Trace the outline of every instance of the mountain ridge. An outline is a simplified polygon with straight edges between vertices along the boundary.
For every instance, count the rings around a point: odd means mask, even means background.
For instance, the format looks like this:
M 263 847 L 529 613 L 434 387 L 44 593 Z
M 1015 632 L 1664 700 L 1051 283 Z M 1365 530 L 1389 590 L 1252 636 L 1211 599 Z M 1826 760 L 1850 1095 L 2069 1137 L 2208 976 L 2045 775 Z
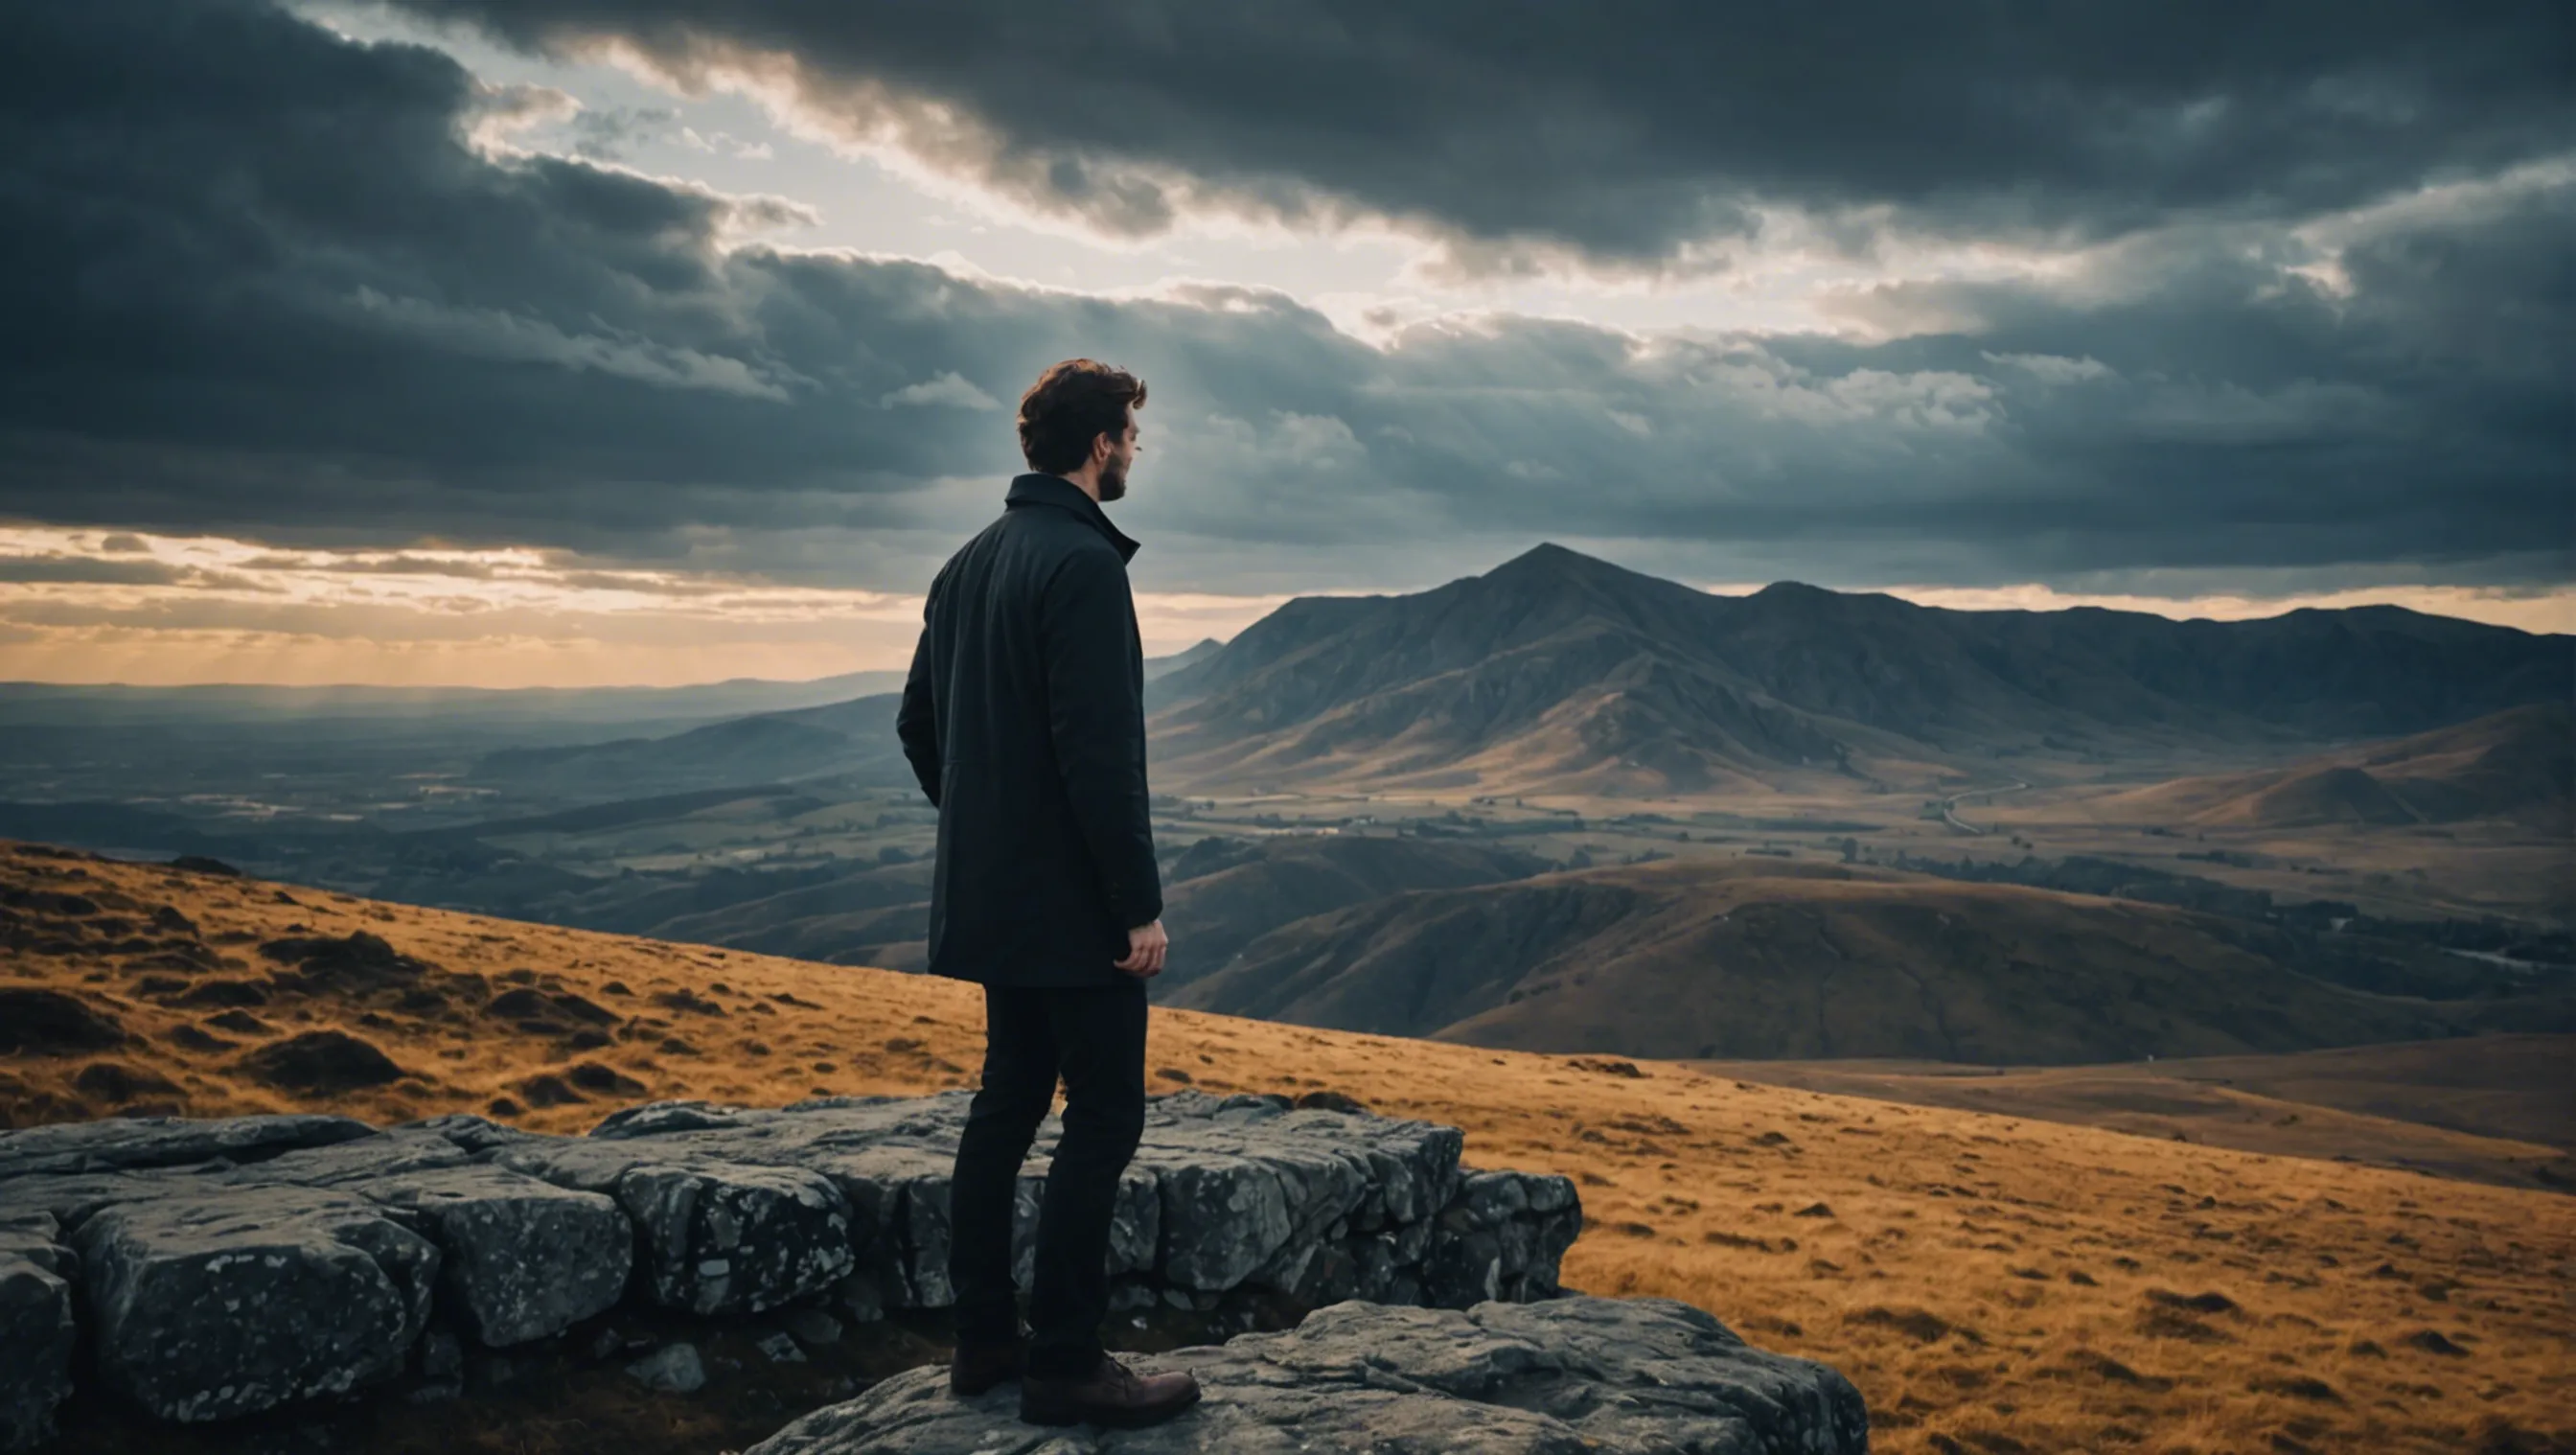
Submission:
M 1742 597 L 1718 596 L 1545 543 L 1486 572 L 1411 595 L 1296 598 L 1245 630 L 1209 659 L 1161 680 L 1149 695 L 1158 749 L 1180 776 L 1203 782 L 1291 782 L 1645 793 L 1768 786 L 1805 774 L 1903 778 L 1907 764 L 1956 759 L 1973 748 L 2072 753 L 2183 743 L 2264 743 L 2420 729 L 2576 689 L 2565 640 L 2390 608 L 2302 609 L 2252 622 L 2185 621 L 2097 608 L 1968 612 L 1782 581 Z

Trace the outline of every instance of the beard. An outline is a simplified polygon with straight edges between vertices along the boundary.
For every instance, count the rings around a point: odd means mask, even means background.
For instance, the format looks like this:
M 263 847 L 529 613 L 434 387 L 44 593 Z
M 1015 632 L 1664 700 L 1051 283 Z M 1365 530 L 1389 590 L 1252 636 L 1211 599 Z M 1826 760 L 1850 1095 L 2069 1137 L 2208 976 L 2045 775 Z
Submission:
M 1100 501 L 1105 503 L 1123 498 L 1126 492 L 1127 480 L 1127 465 L 1113 459 L 1104 463 L 1097 479 Z

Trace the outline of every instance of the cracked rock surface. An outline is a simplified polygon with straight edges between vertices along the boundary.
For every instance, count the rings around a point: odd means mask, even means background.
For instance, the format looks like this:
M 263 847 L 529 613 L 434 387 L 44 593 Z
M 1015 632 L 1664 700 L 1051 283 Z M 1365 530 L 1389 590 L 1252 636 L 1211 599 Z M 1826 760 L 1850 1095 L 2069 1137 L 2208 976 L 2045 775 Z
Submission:
M 1571 1297 L 1523 1305 L 1488 1301 L 1463 1311 L 1345 1303 L 1319 1310 L 1290 1332 L 1242 1335 L 1219 1347 L 1179 1350 L 1138 1364 L 1193 1370 L 1205 1391 L 1199 1406 L 1162 1425 L 1132 1432 L 1081 1426 L 1051 1429 L 1020 1424 L 1010 1386 L 968 1401 L 948 1394 L 943 1370 L 913 1370 L 796 1421 L 744 1455 L 1286 1455 L 1290 1452 L 1402 1452 L 1406 1455 L 1859 1455 L 1867 1450 L 1867 1417 L 1860 1395 L 1842 1375 L 1824 1365 L 1755 1349 L 1702 1310 L 1673 1300 Z

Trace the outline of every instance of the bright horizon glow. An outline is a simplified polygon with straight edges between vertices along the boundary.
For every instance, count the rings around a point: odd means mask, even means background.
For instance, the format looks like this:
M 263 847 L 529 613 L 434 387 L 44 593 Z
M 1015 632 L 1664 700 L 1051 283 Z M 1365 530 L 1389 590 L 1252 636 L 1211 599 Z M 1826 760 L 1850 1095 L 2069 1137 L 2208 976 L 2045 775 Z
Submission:
M 0 529 L 0 680 L 75 685 L 230 685 L 509 688 L 673 687 L 747 678 L 792 681 L 907 666 L 920 620 L 920 595 L 778 584 L 708 573 L 593 563 L 567 553 L 529 549 L 285 549 L 220 538 L 19 526 Z M 2576 632 L 2576 587 L 2525 593 L 2451 586 L 2393 586 L 2267 596 L 2215 593 L 2175 596 L 2065 592 L 2038 583 L 1974 589 L 1903 584 L 1868 588 L 1931 607 L 2054 611 L 2082 605 L 2184 618 L 2245 620 L 2301 609 L 2383 604 L 2537 632 Z M 1290 599 L 1286 594 L 1138 592 L 1140 627 L 1149 656 L 1175 653 L 1207 637 L 1227 639 Z M 1427 581 L 1410 587 L 1306 592 L 1310 595 L 1390 594 L 1438 585 Z M 1701 589 L 1739 595 L 1760 585 L 1726 582 Z

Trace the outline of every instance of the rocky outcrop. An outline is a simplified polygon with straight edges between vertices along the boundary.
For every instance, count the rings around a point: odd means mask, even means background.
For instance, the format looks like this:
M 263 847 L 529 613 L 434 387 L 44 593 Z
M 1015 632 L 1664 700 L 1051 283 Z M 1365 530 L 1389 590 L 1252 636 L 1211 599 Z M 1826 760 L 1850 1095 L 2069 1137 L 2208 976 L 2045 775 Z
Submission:
M 1701 1309 L 1663 1299 L 1614 1300 L 1575 1296 L 1527 1305 L 1487 1302 L 1461 1312 L 1344 1302 L 1315 1312 L 1292 1331 L 1238 1336 L 1219 1348 L 1187 1349 L 1139 1363 L 1191 1369 L 1205 1390 L 1199 1406 L 1166 1424 L 1137 1432 L 1081 1427 L 1045 1431 L 1018 1423 L 1014 1387 L 965 1401 L 948 1394 L 943 1369 L 916 1369 L 881 1382 L 854 1399 L 807 1415 L 745 1453 L 755 1455 L 1224 1455 L 1236 1452 L 1393 1450 L 1490 1455 L 1568 1455 L 1582 1450 L 1642 1455 L 1856 1455 L 1867 1450 L 1867 1418 L 1861 1396 L 1842 1375 L 1825 1366 L 1752 1348 Z
M 0 1448 L 21 1448 L 37 1442 L 49 1430 L 53 1408 L 70 1393 L 76 1335 L 69 1255 L 57 1240 L 57 1225 L 49 1215 L 37 1213 L 0 1223 Z
M 621 1304 L 710 1316 L 778 1310 L 863 1322 L 948 1303 L 948 1172 L 969 1096 L 951 1093 L 923 1098 L 829 1098 L 775 1110 L 668 1101 L 616 1113 L 585 1136 L 538 1135 L 473 1116 L 444 1116 L 381 1131 L 345 1118 L 121 1119 L 0 1133 L 0 1446 L 39 1441 L 86 1345 L 81 1376 L 169 1420 L 225 1419 L 452 1363 L 459 1340 L 497 1348 L 555 1337 Z M 1273 1319 L 1353 1298 L 1454 1308 L 1556 1295 L 1558 1260 L 1581 1226 L 1573 1184 L 1563 1177 L 1462 1169 L 1458 1129 L 1252 1097 L 1191 1092 L 1156 1099 L 1120 1196 L 1109 1261 L 1118 1305 L 1209 1311 L 1258 1303 Z M 1025 1266 L 1055 1128 L 1049 1123 L 1020 1183 L 1018 1238 Z

